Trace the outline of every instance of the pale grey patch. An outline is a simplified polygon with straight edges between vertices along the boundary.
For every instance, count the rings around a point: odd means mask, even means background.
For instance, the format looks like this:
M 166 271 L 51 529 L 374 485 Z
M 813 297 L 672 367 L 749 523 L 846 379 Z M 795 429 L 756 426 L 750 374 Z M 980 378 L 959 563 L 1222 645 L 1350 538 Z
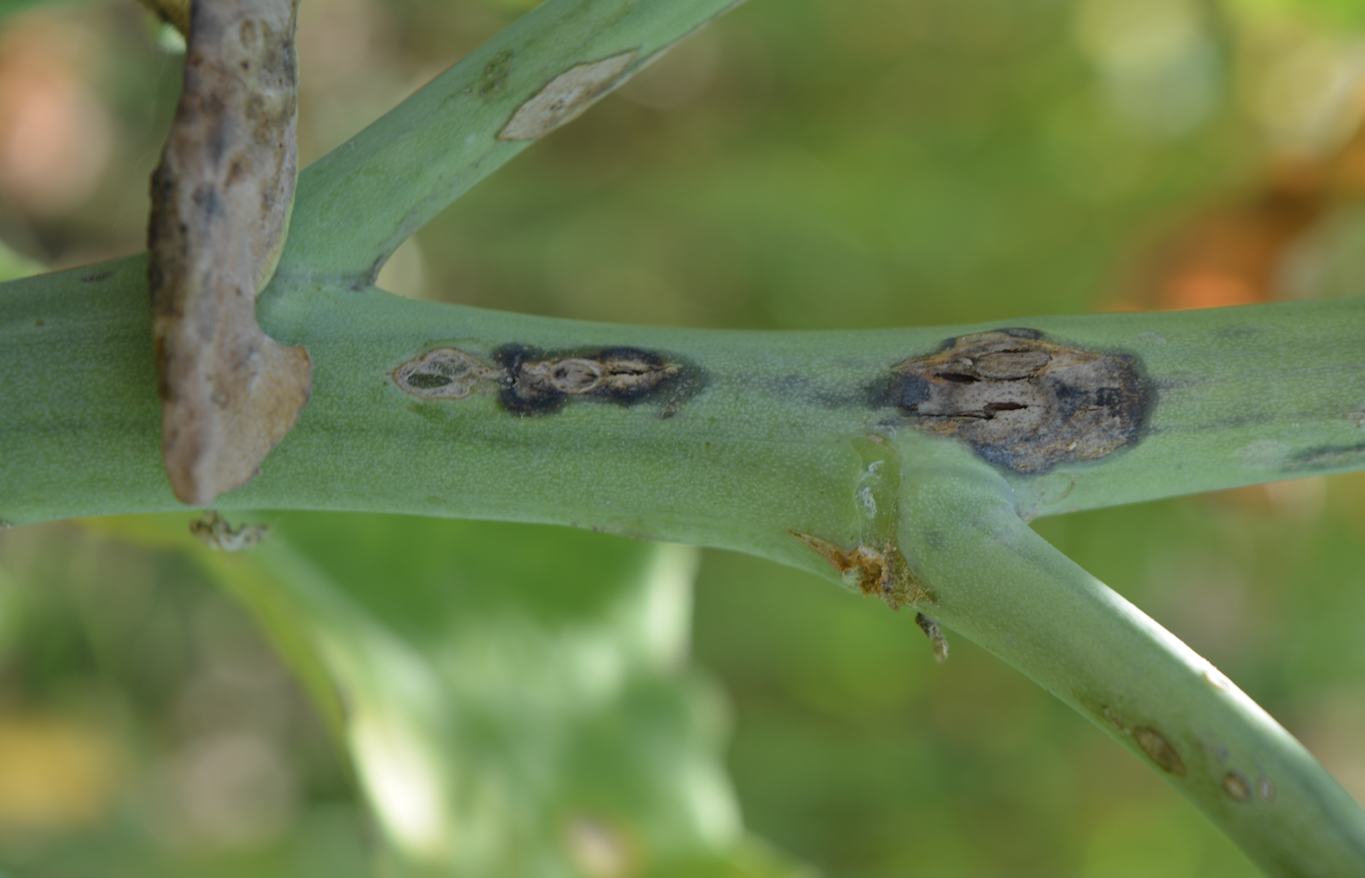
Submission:
M 521 105 L 498 135 L 499 140 L 531 140 L 539 138 L 576 117 L 621 82 L 623 73 L 637 55 L 638 51 L 633 49 L 598 61 L 577 65 L 555 77 L 535 95 Z
M 1256 468 L 1278 468 L 1282 466 L 1291 449 L 1287 444 L 1276 440 L 1266 439 L 1260 439 L 1247 444 L 1238 450 L 1237 455 L 1244 465 Z
M 390 373 L 391 378 L 404 391 L 424 399 L 461 399 L 467 397 L 480 382 L 493 383 L 503 375 L 501 371 L 488 366 L 465 352 L 452 348 L 441 348 L 429 352 L 403 364 Z

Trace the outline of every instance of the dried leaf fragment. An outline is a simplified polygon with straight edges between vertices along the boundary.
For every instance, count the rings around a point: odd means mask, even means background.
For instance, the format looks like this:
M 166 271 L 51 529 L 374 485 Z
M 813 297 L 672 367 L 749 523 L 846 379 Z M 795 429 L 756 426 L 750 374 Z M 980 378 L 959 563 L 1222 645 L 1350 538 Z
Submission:
M 311 363 L 305 349 L 283 346 L 264 334 L 255 319 L 255 297 L 272 276 L 286 235 L 297 170 L 296 126 L 295 4 L 289 0 L 213 0 L 192 5 L 184 89 L 159 167 L 153 175 L 149 281 L 159 388 L 163 414 L 163 458 L 173 490 L 180 501 L 201 506 L 253 479 L 266 455 L 294 425 L 311 389 Z

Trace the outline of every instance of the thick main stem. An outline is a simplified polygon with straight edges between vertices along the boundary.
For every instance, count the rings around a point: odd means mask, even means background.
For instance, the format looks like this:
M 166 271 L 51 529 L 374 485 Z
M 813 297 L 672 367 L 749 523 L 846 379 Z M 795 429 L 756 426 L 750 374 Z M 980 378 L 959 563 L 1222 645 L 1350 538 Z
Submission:
M 371 289 L 360 291 L 282 279 L 264 295 L 259 317 L 271 337 L 308 348 L 316 369 L 313 395 L 297 428 L 266 461 L 259 479 L 220 499 L 220 508 L 296 508 L 382 511 L 567 524 L 690 543 L 726 546 L 810 567 L 809 551 L 787 535 L 792 529 L 849 545 L 861 527 L 851 491 L 860 461 L 850 442 L 886 424 L 907 424 L 902 412 L 872 398 L 896 363 L 937 350 L 947 337 L 994 326 L 813 333 L 702 331 L 587 324 L 405 300 Z M 1049 318 L 1018 322 L 1072 347 L 1133 354 L 1153 398 L 1137 441 L 1095 461 L 1061 464 L 1045 474 L 1002 473 L 1014 488 L 1021 515 L 1048 514 L 1365 466 L 1365 434 L 1358 425 L 1365 398 L 1365 361 L 1358 354 L 1365 298 L 1192 313 Z M 0 288 L 0 420 L 0 518 L 14 524 L 64 517 L 179 509 L 158 464 L 159 419 L 141 256 L 113 263 L 15 282 Z M 430 399 L 402 391 L 390 373 L 433 349 L 456 349 L 493 370 L 509 349 L 580 355 L 628 346 L 685 368 L 689 384 L 678 398 L 609 399 L 592 393 L 568 397 L 556 411 L 536 413 L 509 405 L 494 381 L 461 399 Z
M 877 394 L 895 365 L 942 348 L 946 337 L 996 328 L 988 326 L 833 333 L 741 333 L 595 325 L 402 300 L 372 289 L 359 291 L 285 278 L 262 301 L 261 323 L 276 339 L 307 347 L 316 365 L 315 391 L 298 427 L 266 462 L 262 475 L 219 507 L 363 510 L 555 523 L 744 551 L 833 576 L 835 571 L 793 531 L 848 549 L 898 532 L 899 550 L 940 601 L 925 610 L 1003 656 L 1149 760 L 1273 874 L 1347 874 L 1365 867 L 1361 811 L 1276 724 L 1197 656 L 1030 533 L 1020 517 L 1363 466 L 1365 447 L 1359 424 L 1365 373 L 1358 349 L 1365 299 L 1168 315 L 1114 315 L 1026 320 L 1027 329 L 1061 345 L 1131 355 L 1153 397 L 1136 441 L 1103 458 L 1032 475 L 995 469 L 949 438 L 918 434 L 910 417 Z M 158 413 L 141 257 L 10 284 L 0 291 L 0 423 L 0 517 L 14 524 L 62 517 L 178 509 L 160 466 Z M 896 503 L 885 504 L 884 455 L 865 446 L 889 441 L 898 452 L 904 488 Z M 668 394 L 634 392 L 666 376 Z

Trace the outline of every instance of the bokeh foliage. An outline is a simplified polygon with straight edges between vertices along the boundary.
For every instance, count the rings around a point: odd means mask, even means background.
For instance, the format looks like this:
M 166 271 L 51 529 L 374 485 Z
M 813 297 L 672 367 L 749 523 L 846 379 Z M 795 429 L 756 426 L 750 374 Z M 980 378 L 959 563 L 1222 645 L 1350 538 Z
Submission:
M 1360 291 L 1365 267 L 1351 253 L 1365 226 L 1349 185 L 1327 190 L 1327 206 L 1277 256 L 1276 284 L 1234 288 L 1162 258 L 1162 244 L 1265 191 L 1279 166 L 1331 156 L 1360 117 L 1353 4 L 1318 2 L 899 0 L 751 0 L 574 124 L 533 148 L 424 228 L 381 275 L 381 285 L 409 295 L 547 314 L 638 323 L 765 328 L 881 327 L 1191 303 L 1212 288 L 1221 303 Z M 729 692 L 731 773 L 750 830 L 833 875 L 1254 875 L 1253 868 L 1194 811 L 1109 740 L 1014 672 L 959 639 L 948 664 L 936 667 L 911 621 L 789 570 L 725 553 L 704 553 L 696 587 L 695 660 Z M 0 862 L 18 874 L 360 874 L 381 836 L 360 809 L 348 765 L 241 607 L 222 597 L 181 532 L 150 549 L 145 524 L 32 527 L 0 534 Z M 1358 636 L 1364 598 L 1365 481 L 1355 475 L 1039 521 L 1040 532 L 1219 666 L 1306 743 L 1359 800 L 1365 793 L 1365 640 Z M 178 88 L 174 45 L 131 5 L 57 6 L 8 20 L 0 37 L 0 237 L 23 256 L 59 267 L 140 249 L 145 225 L 145 185 Z M 293 515 L 272 519 L 306 564 L 372 600 L 367 612 L 390 627 L 445 618 L 430 583 L 495 580 L 500 561 L 555 577 L 513 600 L 585 612 L 611 569 L 646 550 L 611 538 L 510 526 Z M 309 0 L 300 9 L 300 128 L 304 161 L 321 155 L 514 18 L 525 2 Z M 85 138 L 65 152 L 32 132 Z M 593 558 L 568 570 L 536 551 Z

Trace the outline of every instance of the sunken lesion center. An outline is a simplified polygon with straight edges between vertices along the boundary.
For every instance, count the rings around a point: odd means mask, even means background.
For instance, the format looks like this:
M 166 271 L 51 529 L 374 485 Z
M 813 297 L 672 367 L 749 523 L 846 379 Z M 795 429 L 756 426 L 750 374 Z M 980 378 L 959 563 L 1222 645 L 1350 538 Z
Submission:
M 1133 356 L 1093 352 L 1044 341 L 1032 330 L 999 330 L 954 338 L 938 353 L 903 361 L 892 368 L 892 376 L 872 389 L 873 404 L 893 408 L 920 430 L 965 441 L 986 461 L 1024 473 L 1043 473 L 1060 464 L 1101 458 L 1139 439 L 1151 395 Z
M 657 358 L 629 352 L 619 352 L 598 358 L 573 357 L 522 363 L 517 380 L 527 385 L 540 385 L 539 390 L 548 389 L 570 395 L 577 395 L 603 392 L 617 394 L 651 388 L 678 374 L 681 368 L 679 364 L 662 362 Z
M 542 352 L 522 345 L 510 344 L 492 351 L 492 365 L 462 350 L 446 347 L 434 349 L 406 362 L 389 373 L 396 385 L 407 393 L 428 400 L 460 400 L 482 391 L 497 392 L 499 402 L 507 412 L 519 415 L 551 414 L 560 410 L 569 399 L 587 397 L 628 405 L 655 399 L 662 401 L 661 417 L 672 417 L 702 382 L 699 371 L 653 351 L 627 347 L 557 353 Z

